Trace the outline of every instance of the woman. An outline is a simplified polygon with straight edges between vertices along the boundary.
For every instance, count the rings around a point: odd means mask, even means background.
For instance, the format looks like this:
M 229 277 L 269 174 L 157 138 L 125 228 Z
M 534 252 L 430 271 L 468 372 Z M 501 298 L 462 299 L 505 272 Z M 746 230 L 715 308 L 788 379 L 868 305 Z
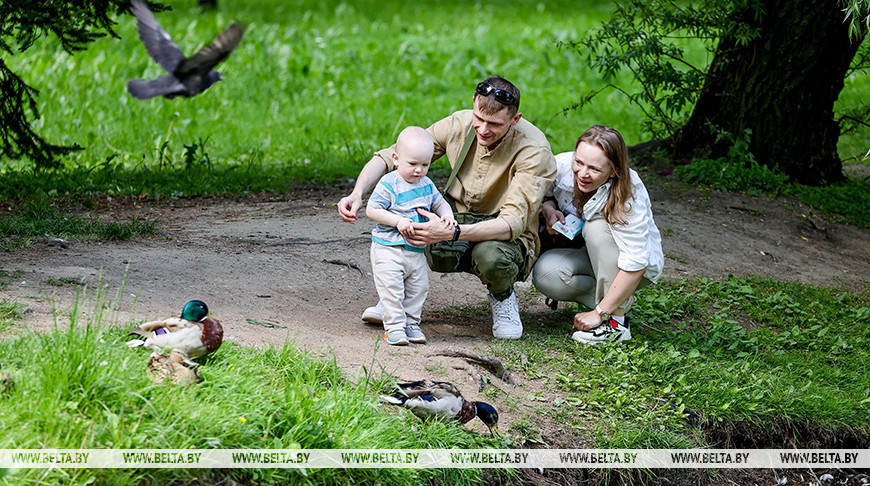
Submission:
M 586 245 L 580 249 L 564 248 L 553 249 L 543 253 L 534 267 L 532 275 L 535 288 L 551 299 L 578 302 L 593 310 L 575 314 L 572 339 L 587 344 L 631 339 L 630 327 L 626 313 L 632 307 L 634 291 L 658 280 L 664 264 L 660 234 L 653 219 L 648 192 L 636 172 L 630 168 L 627 148 L 619 132 L 609 126 L 595 125 L 586 130 L 578 139 L 574 151 L 557 155 L 557 177 L 544 202 L 542 212 L 549 231 L 556 222 L 565 223 L 565 215 L 572 214 L 584 221 L 581 233 Z

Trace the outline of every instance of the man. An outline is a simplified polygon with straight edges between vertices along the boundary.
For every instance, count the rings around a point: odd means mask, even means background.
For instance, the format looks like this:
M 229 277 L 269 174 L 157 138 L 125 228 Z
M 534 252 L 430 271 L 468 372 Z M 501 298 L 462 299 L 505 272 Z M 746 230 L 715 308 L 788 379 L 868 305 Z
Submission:
M 462 271 L 476 275 L 488 289 L 493 318 L 493 335 L 498 338 L 519 339 L 523 330 L 513 283 L 526 278 L 538 255 L 537 217 L 545 193 L 555 179 L 556 165 L 548 141 L 542 132 L 523 118 L 519 110 L 520 92 L 512 83 L 498 76 L 491 76 L 478 84 L 473 99 L 473 109 L 458 111 L 427 128 L 435 144 L 433 161 L 446 154 L 454 172 L 445 191 L 459 222 L 463 211 L 491 216 L 478 222 L 460 224 L 450 230 L 433 212 L 418 211 L 430 221 L 413 224 L 414 232 L 407 242 L 420 246 L 453 241 L 471 242 L 457 247 L 461 253 L 453 265 L 438 256 L 438 247 L 427 246 L 427 260 L 431 269 L 438 272 Z M 343 222 L 356 221 L 362 199 L 385 173 L 395 169 L 392 156 L 395 146 L 376 153 L 361 171 L 352 193 L 339 201 L 338 210 Z M 364 322 L 380 323 L 383 317 L 379 306 L 367 308 L 363 315 Z

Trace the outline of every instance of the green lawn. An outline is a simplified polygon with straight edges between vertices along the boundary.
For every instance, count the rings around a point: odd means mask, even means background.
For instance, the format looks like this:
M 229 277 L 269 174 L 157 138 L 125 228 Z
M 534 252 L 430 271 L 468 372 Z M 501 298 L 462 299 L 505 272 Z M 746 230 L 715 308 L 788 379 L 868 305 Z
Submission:
M 85 149 L 67 158 L 67 171 L 37 183 L 30 173 L 15 172 L 23 164 L 4 160 L 2 196 L 24 195 L 38 183 L 48 192 L 175 195 L 287 189 L 288 181 L 332 181 L 354 176 L 374 150 L 392 143 L 402 127 L 413 124 L 425 126 L 457 109 L 469 108 L 475 82 L 497 72 L 522 88 L 522 114 L 546 132 L 555 153 L 570 149 L 580 132 L 593 123 L 611 124 L 621 131 L 630 145 L 650 138 L 642 129 L 642 113 L 617 91 L 606 90 L 582 110 L 563 110 L 606 83 L 572 49 L 558 47 L 557 42 L 578 40 L 608 17 L 612 5 L 606 2 L 532 1 L 489 2 L 433 1 L 411 2 L 221 1 L 219 12 L 200 14 L 193 0 L 168 2 L 175 10 L 158 13 L 158 18 L 186 53 L 191 54 L 234 19 L 248 24 L 242 44 L 220 68 L 226 80 L 194 99 L 137 101 L 126 92 L 125 83 L 132 77 L 153 78 L 161 73 L 138 39 L 133 16 L 121 16 L 117 30 L 121 38 L 103 38 L 75 56 L 66 55 L 52 38 L 44 38 L 25 53 L 3 59 L 38 90 L 42 116 L 35 128 L 51 142 L 78 143 Z M 869 85 L 865 74 L 851 75 L 840 102 L 846 106 L 860 102 Z M 866 150 L 870 137 L 866 130 L 843 137 L 844 158 Z M 702 65 L 707 58 L 701 45 L 688 46 L 690 59 Z M 618 81 L 627 84 L 631 78 L 624 74 Z
M 185 165 L 185 152 L 197 154 L 186 162 L 201 163 L 204 153 L 188 148 L 203 142 L 209 163 L 296 179 L 327 181 L 353 175 L 373 150 L 392 143 L 401 128 L 412 123 L 425 126 L 455 110 L 469 107 L 475 84 L 486 75 L 498 73 L 515 82 L 523 91 L 522 112 L 548 134 L 556 151 L 569 150 L 582 129 L 595 122 L 607 121 L 621 128 L 631 143 L 643 139 L 638 114 L 617 96 L 606 97 L 582 112 L 559 113 L 599 81 L 576 53 L 556 48 L 555 41 L 576 39 L 607 16 L 610 6 L 589 7 L 566 1 L 481 3 L 453 2 L 329 2 L 221 1 L 219 13 L 200 14 L 193 1 L 169 2 L 175 10 L 158 14 L 160 21 L 186 53 L 190 54 L 234 19 L 248 24 L 242 44 L 220 68 L 226 80 L 194 99 L 136 101 L 126 92 L 125 83 L 132 77 L 152 78 L 161 73 L 139 41 L 132 16 L 119 18 L 120 39 L 104 38 L 85 51 L 69 57 L 49 38 L 11 61 L 12 67 L 39 90 L 43 116 L 36 126 L 51 141 L 81 144 L 86 150 L 70 157 L 68 165 L 98 170 L 108 167 L 134 167 L 148 171 L 164 164 Z M 192 180 L 183 192 L 207 191 Z

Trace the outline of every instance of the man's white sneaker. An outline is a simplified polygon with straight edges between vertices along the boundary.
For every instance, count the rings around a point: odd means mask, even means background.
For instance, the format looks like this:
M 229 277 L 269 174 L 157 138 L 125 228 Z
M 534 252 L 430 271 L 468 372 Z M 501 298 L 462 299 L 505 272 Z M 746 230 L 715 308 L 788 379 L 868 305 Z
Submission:
M 383 325 L 383 314 L 382 309 L 379 302 L 376 306 L 369 307 L 364 310 L 362 314 L 362 320 L 366 323 L 374 325 Z
M 495 299 L 492 294 L 488 295 L 492 310 L 493 326 L 492 330 L 494 337 L 502 339 L 518 339 L 522 336 L 523 330 L 523 326 L 520 318 L 518 304 L 515 292 L 512 292 L 509 298 L 502 301 Z
M 589 331 L 578 331 L 572 334 L 572 340 L 586 344 L 596 344 L 606 342 L 612 342 L 623 341 L 631 339 L 631 335 L 629 319 L 626 315 L 624 324 L 619 324 L 616 320 L 612 319 Z

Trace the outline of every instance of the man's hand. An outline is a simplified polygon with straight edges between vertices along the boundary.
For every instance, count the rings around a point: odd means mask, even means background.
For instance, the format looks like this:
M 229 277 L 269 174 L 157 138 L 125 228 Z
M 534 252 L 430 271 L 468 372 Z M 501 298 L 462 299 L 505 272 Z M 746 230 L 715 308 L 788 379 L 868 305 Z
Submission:
M 551 227 L 557 222 L 566 223 L 565 216 L 561 211 L 554 209 L 550 209 L 546 206 L 544 206 L 544 210 L 546 223 L 547 227 L 547 232 L 552 235 L 558 233 Z
M 603 323 L 601 317 L 595 310 L 587 312 L 579 313 L 574 316 L 573 329 L 581 331 L 588 331 L 598 327 Z
M 358 211 L 362 203 L 361 198 L 353 195 L 349 195 L 341 199 L 338 204 L 338 209 L 341 219 L 345 222 L 354 222 L 358 219 L 356 214 Z
M 414 232 L 412 237 L 405 240 L 415 246 L 423 246 L 442 241 L 452 240 L 454 230 L 448 227 L 443 223 L 438 215 L 429 211 L 418 209 L 418 213 L 429 220 L 424 223 L 412 223 Z

